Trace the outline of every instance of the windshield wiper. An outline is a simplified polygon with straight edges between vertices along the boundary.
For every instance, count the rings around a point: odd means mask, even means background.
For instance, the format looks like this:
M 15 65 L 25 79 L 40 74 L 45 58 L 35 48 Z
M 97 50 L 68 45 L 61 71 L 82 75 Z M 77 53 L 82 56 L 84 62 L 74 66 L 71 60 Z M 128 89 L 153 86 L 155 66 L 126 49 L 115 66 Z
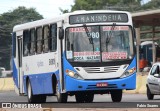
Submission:
M 106 43 L 110 43 L 109 42 L 113 33 L 113 31 L 115 27 L 116 23 L 113 23 L 113 24 L 110 31 L 109 30 L 109 34 L 107 34 Z
M 113 33 L 113 31 L 116 25 L 116 23 L 112 23 L 114 24 L 112 25 L 110 30 L 108 34 L 107 33 L 106 44 L 106 49 L 108 46 L 109 41 L 110 42 L 111 37 Z
M 94 45 L 92 36 L 91 36 L 89 31 L 86 25 L 87 24 L 83 24 L 83 26 L 88 37 L 90 44 L 92 44 L 93 50 L 94 52 Z
M 83 26 L 89 39 L 90 44 L 93 44 L 93 40 L 92 36 L 91 36 L 89 31 L 86 25 L 87 24 L 83 24 Z

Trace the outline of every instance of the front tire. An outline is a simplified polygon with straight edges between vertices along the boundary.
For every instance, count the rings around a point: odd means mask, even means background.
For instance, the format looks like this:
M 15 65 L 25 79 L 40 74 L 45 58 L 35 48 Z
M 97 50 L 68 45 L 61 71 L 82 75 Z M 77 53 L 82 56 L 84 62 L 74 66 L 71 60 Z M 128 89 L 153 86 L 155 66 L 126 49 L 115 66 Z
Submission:
M 33 93 L 30 81 L 28 81 L 27 84 L 27 92 L 28 102 L 31 103 L 42 103 L 46 102 L 46 96 L 44 95 L 33 95 Z
M 35 103 L 36 101 L 36 96 L 34 95 L 33 94 L 30 81 L 28 81 L 27 84 L 27 92 L 28 102 L 31 103 Z
M 60 93 L 59 87 L 58 86 L 58 82 L 56 86 L 56 91 L 57 101 L 60 103 L 66 103 L 68 98 L 68 95 L 65 93 Z
M 109 93 L 111 93 L 111 97 L 113 102 L 121 102 L 122 96 L 122 90 L 114 90 Z
M 94 94 L 86 94 L 85 101 L 86 103 L 90 103 L 93 102 L 94 98 Z
M 87 93 L 89 94 L 83 93 L 77 93 L 76 95 L 75 93 L 75 98 L 77 103 L 89 103 L 93 102 L 94 96 L 94 94 L 91 94 Z
M 155 95 L 151 94 L 151 92 L 148 86 L 147 87 L 147 96 L 148 100 L 153 100 L 154 96 Z

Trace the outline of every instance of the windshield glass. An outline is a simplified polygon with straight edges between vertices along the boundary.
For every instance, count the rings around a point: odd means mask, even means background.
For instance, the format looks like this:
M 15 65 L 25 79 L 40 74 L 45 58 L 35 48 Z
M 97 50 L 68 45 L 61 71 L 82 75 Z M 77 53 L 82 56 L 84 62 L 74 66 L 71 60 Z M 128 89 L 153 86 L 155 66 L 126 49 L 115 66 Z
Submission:
M 133 45 L 132 32 L 130 27 L 128 26 L 91 26 L 85 27 L 86 26 L 82 27 L 68 28 L 66 30 L 66 56 L 68 60 L 72 62 L 76 61 L 81 62 L 104 62 L 114 60 L 118 60 L 131 59 L 131 57 L 133 54 Z M 87 27 L 87 32 L 86 30 Z

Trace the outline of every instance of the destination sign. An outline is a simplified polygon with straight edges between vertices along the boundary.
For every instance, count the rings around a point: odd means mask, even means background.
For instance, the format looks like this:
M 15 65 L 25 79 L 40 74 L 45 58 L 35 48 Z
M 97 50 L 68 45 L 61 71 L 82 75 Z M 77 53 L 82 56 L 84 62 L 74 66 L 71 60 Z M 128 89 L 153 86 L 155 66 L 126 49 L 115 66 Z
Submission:
M 123 13 L 103 13 L 97 14 L 97 13 L 95 14 L 85 14 L 75 15 L 71 15 L 69 18 L 69 23 L 72 24 L 79 24 L 88 23 L 92 23 L 107 22 L 128 22 L 128 18 L 127 14 Z

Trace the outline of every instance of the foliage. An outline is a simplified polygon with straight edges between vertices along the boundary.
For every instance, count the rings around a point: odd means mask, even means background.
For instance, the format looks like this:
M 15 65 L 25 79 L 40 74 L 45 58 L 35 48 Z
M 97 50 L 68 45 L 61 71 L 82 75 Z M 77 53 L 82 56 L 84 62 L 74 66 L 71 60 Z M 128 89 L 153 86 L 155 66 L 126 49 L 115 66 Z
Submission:
M 13 28 L 15 25 L 24 23 L 32 21 L 38 20 L 43 18 L 42 15 L 41 15 L 37 12 L 36 11 L 34 8 L 30 8 L 28 9 L 24 7 L 17 7 L 19 8 L 15 9 L 12 11 L 7 12 L 0 15 L 0 66 L 4 67 L 8 69 L 9 69 L 10 65 L 11 49 L 11 42 L 12 40 L 11 35 Z
M 71 11 L 68 11 L 70 10 L 60 8 L 60 10 L 62 13 L 66 13 L 71 12 L 77 10 L 100 10 L 104 9 L 119 10 L 123 10 L 127 11 L 134 12 L 142 10 L 157 9 L 159 9 L 160 7 L 160 0 L 152 0 L 149 2 L 145 4 L 141 5 L 141 2 L 145 1 L 143 0 L 75 0 L 73 6 L 71 6 Z
M 160 8 L 160 0 L 152 0 L 152 1 L 148 3 L 143 5 L 141 8 L 141 10 L 153 9 L 157 9 Z
M 106 2 L 106 0 L 75 0 L 75 5 L 73 5 L 71 11 L 80 10 L 95 10 L 102 9 L 102 7 L 107 5 L 109 1 L 110 3 L 110 1 L 114 2 L 115 0 L 108 0 L 108 2 Z M 116 0 L 117 1 L 119 0 Z
M 139 9 L 141 4 L 141 0 L 75 0 L 75 4 L 72 6 L 71 7 L 71 12 L 77 10 L 99 10 L 106 9 L 119 10 L 123 10 L 132 11 L 137 10 Z M 59 10 L 63 13 L 70 12 L 68 9 L 66 12 L 62 10 Z
M 65 9 L 64 10 L 61 8 L 58 9 L 63 13 L 69 13 L 69 10 Z
M 160 7 L 160 0 L 152 0 L 149 2 L 143 5 L 141 5 L 141 2 L 145 0 L 75 0 L 73 6 L 71 6 L 71 11 L 70 11 L 66 9 L 65 10 L 61 9 L 59 10 L 63 13 L 66 13 L 71 12 L 77 10 L 100 10 L 104 9 L 117 10 L 123 10 L 127 11 L 134 12 L 141 10 L 155 9 L 159 9 Z

